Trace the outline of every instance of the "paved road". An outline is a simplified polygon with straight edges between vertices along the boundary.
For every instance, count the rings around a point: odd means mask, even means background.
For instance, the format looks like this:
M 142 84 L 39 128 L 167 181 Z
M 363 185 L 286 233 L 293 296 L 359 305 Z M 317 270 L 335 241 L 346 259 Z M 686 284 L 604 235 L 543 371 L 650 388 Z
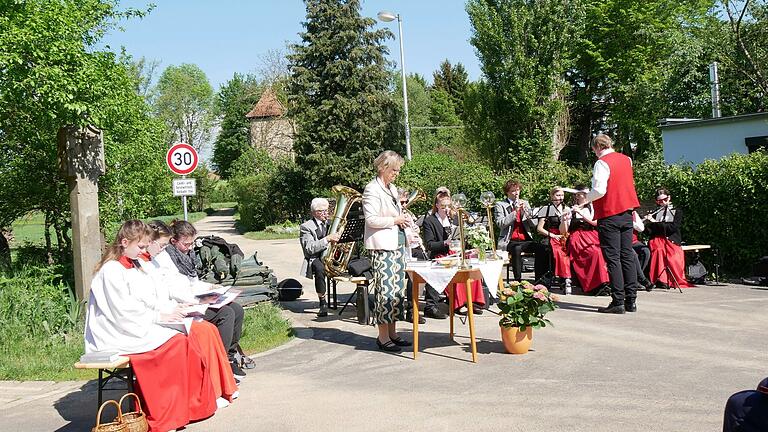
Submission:
M 422 353 L 416 362 L 409 353 L 394 355 L 378 352 L 373 342 L 375 328 L 356 324 L 353 311 L 319 320 L 315 316 L 317 302 L 309 280 L 298 277 L 301 256 L 297 240 L 250 241 L 236 235 L 227 216 L 215 216 L 196 224 L 202 232 L 213 229 L 239 244 L 248 254 L 258 249 L 260 258 L 275 269 L 280 279 L 294 277 L 305 283 L 305 294 L 299 301 L 286 304 L 286 316 L 294 321 L 301 335 L 290 344 L 256 357 L 259 368 L 249 373 L 241 388 L 241 398 L 206 421 L 188 426 L 187 431 L 304 431 L 308 430 L 413 431 L 442 431 L 462 429 L 477 431 L 715 431 L 721 429 L 723 404 L 730 393 L 755 386 L 768 372 L 768 290 L 736 285 L 700 287 L 679 292 L 640 292 L 637 313 L 618 316 L 597 314 L 595 308 L 608 302 L 606 298 L 564 296 L 560 309 L 550 315 L 555 327 L 536 331 L 531 353 L 517 357 L 502 353 L 496 317 L 488 313 L 477 317 L 479 361 L 471 364 L 467 327 L 459 323 L 455 341 L 448 340 L 448 322 L 430 320 L 421 328 Z M 95 397 L 94 383 L 5 383 L 0 383 L 0 399 L 11 400 L 16 385 L 36 388 L 17 391 L 38 399 L 10 401 L 10 406 L 0 404 L 0 431 L 33 430 L 87 431 L 93 424 Z M 408 326 L 401 326 L 409 338 Z

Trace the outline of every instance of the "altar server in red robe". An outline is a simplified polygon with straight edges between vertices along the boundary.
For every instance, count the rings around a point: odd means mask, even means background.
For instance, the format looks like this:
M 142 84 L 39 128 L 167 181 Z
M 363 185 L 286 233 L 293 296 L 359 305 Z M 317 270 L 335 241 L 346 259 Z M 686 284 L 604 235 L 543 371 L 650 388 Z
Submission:
M 98 265 L 91 287 L 85 329 L 85 352 L 113 351 L 129 357 L 137 382 L 137 390 L 142 400 L 151 431 L 164 432 L 185 426 L 189 422 L 204 419 L 215 413 L 216 399 L 208 372 L 197 345 L 194 341 L 177 331 L 157 324 L 161 320 L 175 320 L 179 318 L 178 312 L 163 315 L 147 306 L 141 299 L 148 285 L 153 283 L 150 275 L 135 265 L 140 253 L 146 250 L 150 242 L 151 230 L 145 223 L 137 220 L 129 220 L 121 227 L 114 242 L 110 245 Z

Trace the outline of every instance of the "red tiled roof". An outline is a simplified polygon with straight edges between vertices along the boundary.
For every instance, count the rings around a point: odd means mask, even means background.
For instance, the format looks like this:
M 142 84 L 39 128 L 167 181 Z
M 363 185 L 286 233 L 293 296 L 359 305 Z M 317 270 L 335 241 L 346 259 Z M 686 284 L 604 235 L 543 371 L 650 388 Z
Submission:
M 285 109 L 279 101 L 273 91 L 269 88 L 267 88 L 262 95 L 260 99 L 251 111 L 245 115 L 249 118 L 277 117 L 281 116 L 285 113 Z

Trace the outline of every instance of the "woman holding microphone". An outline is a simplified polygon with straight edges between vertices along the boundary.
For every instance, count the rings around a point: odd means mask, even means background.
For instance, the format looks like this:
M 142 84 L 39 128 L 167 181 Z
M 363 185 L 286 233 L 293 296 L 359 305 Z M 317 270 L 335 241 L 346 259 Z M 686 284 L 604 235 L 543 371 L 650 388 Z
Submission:
M 371 254 L 371 262 L 373 271 L 374 317 L 378 329 L 377 345 L 381 351 L 400 352 L 402 347 L 412 344 L 397 335 L 395 325 L 396 321 L 405 319 L 406 261 L 406 238 L 405 229 L 408 225 L 409 218 L 404 212 L 399 202 L 397 188 L 393 183 L 399 174 L 404 161 L 400 155 L 393 151 L 388 150 L 381 153 L 374 161 L 374 166 L 378 174 L 365 188 L 363 195 L 363 207 L 365 218 L 364 245 Z

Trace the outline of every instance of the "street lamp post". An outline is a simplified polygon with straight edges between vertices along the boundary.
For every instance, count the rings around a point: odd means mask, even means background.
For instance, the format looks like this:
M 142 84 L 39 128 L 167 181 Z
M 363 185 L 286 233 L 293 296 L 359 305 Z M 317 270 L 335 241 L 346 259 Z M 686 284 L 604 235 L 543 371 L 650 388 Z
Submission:
M 401 70 L 403 92 L 404 110 L 405 130 L 406 152 L 406 159 L 409 161 L 412 157 L 410 142 L 410 131 L 408 115 L 408 104 L 407 91 L 406 76 L 404 60 L 402 21 L 400 14 L 396 15 L 388 11 L 381 11 L 376 15 L 382 22 L 390 22 L 396 19 L 398 21 L 400 50 Z

